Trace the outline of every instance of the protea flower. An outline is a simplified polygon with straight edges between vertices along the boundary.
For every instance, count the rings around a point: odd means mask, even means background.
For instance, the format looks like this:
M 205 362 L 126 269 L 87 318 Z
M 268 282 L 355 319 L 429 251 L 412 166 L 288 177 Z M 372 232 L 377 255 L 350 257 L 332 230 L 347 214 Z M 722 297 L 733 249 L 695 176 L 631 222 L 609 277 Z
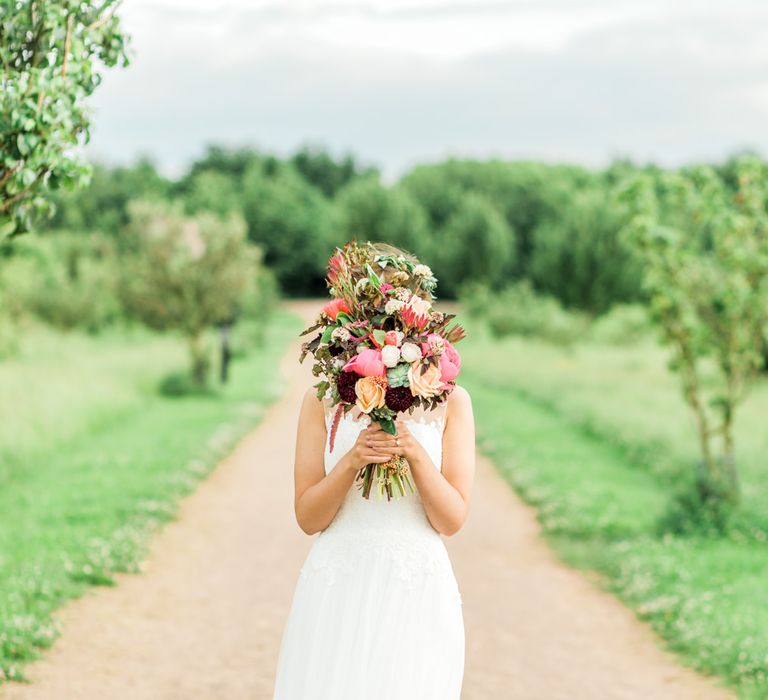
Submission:
M 443 332 L 443 337 L 451 343 L 455 343 L 466 337 L 466 332 L 464 328 L 459 324 L 455 323 Z
M 328 271 L 327 276 L 332 285 L 336 285 L 340 277 L 341 276 L 345 276 L 347 272 L 347 265 L 342 253 L 340 250 L 330 258 L 328 262 Z
M 430 321 L 431 303 L 415 294 L 410 297 L 401 312 L 401 316 L 404 322 L 410 327 L 420 329 L 424 327 Z

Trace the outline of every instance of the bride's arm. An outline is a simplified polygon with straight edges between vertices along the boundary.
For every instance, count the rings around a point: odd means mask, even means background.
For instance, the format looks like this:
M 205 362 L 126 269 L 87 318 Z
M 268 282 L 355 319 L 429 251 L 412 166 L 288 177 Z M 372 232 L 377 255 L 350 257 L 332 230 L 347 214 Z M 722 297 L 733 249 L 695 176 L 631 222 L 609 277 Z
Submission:
M 300 413 L 297 434 L 294 471 L 295 493 L 294 507 L 297 521 L 302 530 L 308 534 L 314 534 L 326 528 L 334 518 L 361 467 L 368 463 L 386 461 L 390 455 L 374 453 L 368 446 L 368 438 L 376 429 L 369 427 L 361 431 L 355 444 L 337 463 L 326 476 L 324 466 L 324 457 L 326 434 L 323 405 L 316 397 L 314 390 L 310 390 L 305 394 Z
M 464 388 L 457 386 L 449 397 L 446 410 L 446 419 L 442 443 L 442 465 L 439 471 L 424 448 L 410 433 L 402 418 L 397 421 L 400 444 L 399 451 L 408 461 L 428 518 L 433 527 L 443 535 L 453 535 L 461 528 L 467 517 L 475 470 L 475 431 L 471 397 Z M 384 440 L 393 440 L 389 435 Z

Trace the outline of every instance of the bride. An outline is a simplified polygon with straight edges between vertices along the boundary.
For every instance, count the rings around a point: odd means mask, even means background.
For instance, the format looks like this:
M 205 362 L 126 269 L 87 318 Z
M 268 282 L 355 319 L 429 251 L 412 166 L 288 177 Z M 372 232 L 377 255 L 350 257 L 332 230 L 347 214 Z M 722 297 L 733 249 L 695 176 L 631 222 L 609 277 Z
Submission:
M 273 700 L 459 700 L 463 677 L 465 644 L 460 592 L 441 536 L 454 535 L 466 521 L 475 468 L 474 422 L 470 395 L 458 385 L 437 408 L 398 414 L 397 436 L 387 433 L 356 406 L 340 418 L 333 443 L 329 440 L 334 413 L 327 396 L 318 400 L 315 389 L 308 389 L 300 409 L 295 456 L 295 513 L 299 526 L 309 535 L 319 533 L 300 572 L 280 650 Z M 405 457 L 416 491 L 396 500 L 363 498 L 355 483 L 357 473 L 367 464 L 387 462 L 394 456 Z M 390 246 L 373 245 L 378 251 L 417 263 L 414 257 Z

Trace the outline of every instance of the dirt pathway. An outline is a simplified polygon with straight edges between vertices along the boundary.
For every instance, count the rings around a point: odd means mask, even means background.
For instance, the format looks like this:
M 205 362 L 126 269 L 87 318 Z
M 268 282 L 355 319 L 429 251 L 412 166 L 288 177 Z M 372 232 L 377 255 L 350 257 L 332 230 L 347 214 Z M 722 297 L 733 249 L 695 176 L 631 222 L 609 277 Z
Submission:
M 62 610 L 63 634 L 42 660 L 27 667 L 33 685 L 9 685 L 0 691 L 2 700 L 270 700 L 277 652 L 296 577 L 311 540 L 302 534 L 293 520 L 291 461 L 299 403 L 310 378 L 309 368 L 296 365 L 296 352 L 289 352 L 282 367 L 289 379 L 285 396 L 269 410 L 263 421 L 181 506 L 178 520 L 166 526 L 156 539 L 142 575 L 120 575 L 117 587 L 94 589 Z M 716 700 L 734 697 L 680 666 L 657 646 L 650 630 L 610 596 L 558 561 L 540 539 L 534 511 L 521 502 L 484 459 L 480 459 L 471 516 L 462 533 L 447 541 L 463 594 L 468 656 L 464 700 Z

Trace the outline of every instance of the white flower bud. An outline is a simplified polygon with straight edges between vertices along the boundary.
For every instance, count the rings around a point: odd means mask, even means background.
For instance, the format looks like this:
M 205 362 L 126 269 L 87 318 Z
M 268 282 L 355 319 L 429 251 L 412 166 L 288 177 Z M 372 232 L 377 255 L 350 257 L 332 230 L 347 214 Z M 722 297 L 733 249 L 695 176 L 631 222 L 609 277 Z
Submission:
M 399 348 L 394 345 L 386 345 L 382 348 L 381 353 L 382 361 L 386 367 L 395 367 L 399 362 L 401 353 Z
M 400 350 L 402 358 L 407 362 L 411 363 L 421 359 L 422 355 L 421 348 L 417 344 L 410 342 L 405 342 Z

